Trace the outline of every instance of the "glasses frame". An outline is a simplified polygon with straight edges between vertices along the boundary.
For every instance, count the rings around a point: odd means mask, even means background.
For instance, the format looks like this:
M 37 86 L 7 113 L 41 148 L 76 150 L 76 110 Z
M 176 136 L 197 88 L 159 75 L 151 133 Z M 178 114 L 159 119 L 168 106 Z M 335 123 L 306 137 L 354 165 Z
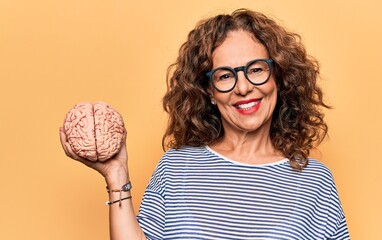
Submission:
M 271 59 L 256 59 L 249 62 L 244 66 L 241 66 L 233 68 L 226 66 L 219 67 L 211 70 L 211 71 L 206 73 L 206 76 L 209 77 L 211 84 L 217 91 L 225 93 L 228 92 L 232 91 L 235 87 L 237 83 L 238 79 L 238 73 L 239 71 L 243 71 L 246 78 L 250 83 L 256 86 L 259 86 L 264 84 L 269 80 L 271 75 L 272 75 L 272 69 L 274 61 Z M 221 90 L 217 88 L 213 82 L 212 77 L 213 74 L 220 69 L 226 69 L 232 71 L 235 75 L 235 82 L 232 87 L 228 90 Z M 269 75 L 266 80 L 265 80 L 261 83 L 253 83 L 249 78 L 247 74 L 247 70 L 249 66 L 258 61 L 261 61 L 266 62 L 269 68 Z

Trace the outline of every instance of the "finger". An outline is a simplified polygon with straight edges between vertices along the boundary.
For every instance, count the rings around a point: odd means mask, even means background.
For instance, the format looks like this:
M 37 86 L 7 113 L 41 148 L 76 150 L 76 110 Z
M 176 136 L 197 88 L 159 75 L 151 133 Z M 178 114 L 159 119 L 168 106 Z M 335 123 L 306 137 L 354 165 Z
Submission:
M 125 128 L 124 131 L 123 136 L 123 140 L 126 140 L 127 136 L 127 132 Z
M 120 157 L 124 155 L 126 155 L 127 158 L 127 132 L 125 128 L 125 131 L 123 133 L 120 145 L 120 151 L 118 152 L 116 156 L 118 157 L 118 156 Z
M 64 150 L 64 151 L 68 157 L 75 158 L 76 154 L 75 155 L 70 145 L 67 140 L 66 134 L 64 132 L 62 128 L 60 128 L 60 140 L 62 147 Z
M 75 153 L 67 140 L 66 134 L 64 132 L 62 128 L 60 128 L 60 141 L 66 155 L 71 158 L 75 160 L 84 160 L 84 158 L 82 158 Z
M 61 127 L 59 127 L 59 132 L 60 142 L 63 149 L 64 147 L 64 143 L 66 140 L 66 136 L 63 131 L 63 128 Z
M 84 158 L 78 157 L 78 159 L 74 159 L 80 162 L 88 167 L 98 170 L 99 166 L 99 162 L 94 162 L 90 160 Z
M 66 134 L 65 134 L 63 129 L 61 126 L 59 129 L 60 142 L 63 149 L 67 156 L 70 156 L 68 155 L 67 144 L 66 146 L 67 141 Z
M 99 162 L 94 162 L 85 158 L 83 158 L 79 156 L 74 152 L 69 143 L 67 140 L 66 134 L 65 133 L 62 127 L 60 127 L 60 141 L 63 149 L 66 155 L 71 158 L 83 164 L 88 167 L 92 168 L 100 172 L 101 172 L 102 164 Z
M 127 132 L 125 128 L 124 131 L 122 135 L 121 143 L 122 145 L 126 145 L 127 136 Z

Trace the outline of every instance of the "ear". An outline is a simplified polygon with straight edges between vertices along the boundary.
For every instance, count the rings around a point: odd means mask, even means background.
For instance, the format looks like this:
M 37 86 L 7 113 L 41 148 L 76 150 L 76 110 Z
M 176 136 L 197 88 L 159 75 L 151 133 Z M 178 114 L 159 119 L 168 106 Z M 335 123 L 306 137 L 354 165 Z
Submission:
M 213 91 L 213 87 L 211 86 L 210 86 L 206 89 L 207 91 L 212 104 L 215 105 L 216 105 L 216 104 Z

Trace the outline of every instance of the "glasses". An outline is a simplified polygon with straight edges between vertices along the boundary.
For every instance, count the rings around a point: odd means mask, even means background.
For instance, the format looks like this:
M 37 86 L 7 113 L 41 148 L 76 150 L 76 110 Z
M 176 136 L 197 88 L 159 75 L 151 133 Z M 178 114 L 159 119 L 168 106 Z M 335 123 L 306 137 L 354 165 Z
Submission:
M 245 78 L 252 84 L 258 86 L 264 84 L 268 81 L 272 73 L 272 69 L 273 59 L 256 59 L 247 63 L 246 66 L 241 66 L 234 68 L 227 67 L 225 66 L 216 68 L 205 74 L 209 77 L 213 87 L 220 92 L 228 92 L 232 91 L 235 87 L 238 79 L 238 72 L 243 70 Z

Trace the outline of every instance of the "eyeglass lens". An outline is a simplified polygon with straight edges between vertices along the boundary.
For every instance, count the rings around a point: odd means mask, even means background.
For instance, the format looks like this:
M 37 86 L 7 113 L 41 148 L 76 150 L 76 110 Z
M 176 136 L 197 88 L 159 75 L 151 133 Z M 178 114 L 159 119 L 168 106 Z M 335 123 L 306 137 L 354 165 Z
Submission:
M 227 91 L 232 89 L 235 85 L 238 77 L 236 72 L 241 70 L 236 70 L 228 67 L 224 67 L 216 70 L 212 75 L 212 81 L 214 85 L 218 90 L 223 91 Z M 258 60 L 253 62 L 244 69 L 246 78 L 253 84 L 260 85 L 267 81 L 269 77 L 270 73 L 270 69 L 269 65 L 266 61 L 262 60 Z

